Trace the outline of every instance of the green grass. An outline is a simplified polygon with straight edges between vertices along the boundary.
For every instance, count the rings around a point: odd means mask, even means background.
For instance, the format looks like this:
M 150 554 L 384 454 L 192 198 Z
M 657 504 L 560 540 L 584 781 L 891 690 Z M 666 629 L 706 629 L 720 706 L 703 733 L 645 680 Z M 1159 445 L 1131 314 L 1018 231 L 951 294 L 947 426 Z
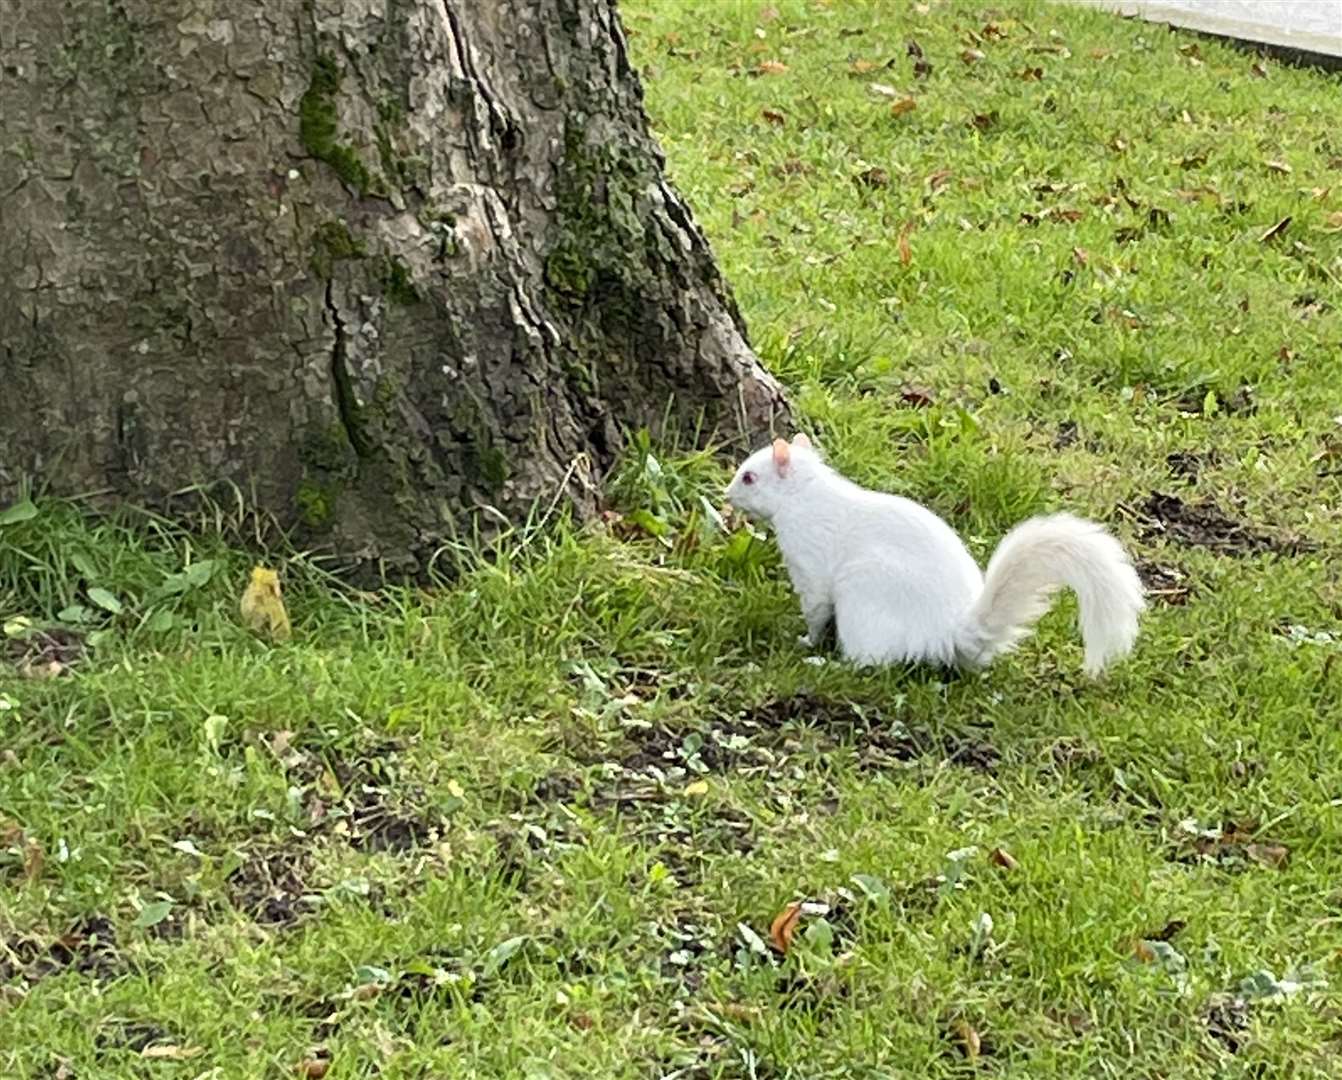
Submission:
M 296 638 L 270 647 L 244 633 L 234 612 L 252 558 L 151 518 L 93 521 L 55 503 L 0 527 L 0 613 L 10 625 L 0 677 L 0 1073 L 16 1077 L 280 1077 L 325 1047 L 334 1077 L 1329 1077 L 1342 1071 L 1335 984 L 1342 937 L 1342 660 L 1339 374 L 1342 176 L 1338 78 L 1267 64 L 1218 44 L 1084 11 L 1026 4 L 996 15 L 962 4 L 640 3 L 623 5 L 655 127 L 746 313 L 754 341 L 836 463 L 859 480 L 920 498 L 948 516 L 982 558 L 1020 516 L 1063 507 L 1112 522 L 1164 590 L 1130 659 L 1101 684 L 1084 682 L 1069 603 L 1045 618 L 1039 634 L 980 678 L 805 662 L 796 607 L 770 546 L 716 531 L 699 497 L 716 504 L 725 473 L 709 459 L 638 450 L 614 490 L 626 524 L 518 535 L 490 563 L 456 552 L 456 584 L 366 595 L 341 587 L 310 560 L 279 552 Z M 1154 491 L 1218 509 L 1284 551 L 1228 553 L 1152 532 L 1144 509 Z M 792 899 L 832 904 L 782 962 L 749 944 Z M 25 641 L 16 617 L 46 626 L 79 619 L 89 647 Z M 1239 992 L 1243 979 L 1297 970 L 1314 982 L 1276 1000 Z M 195 1056 L 147 1060 L 142 1050 L 168 1046 Z M 34 656 L 69 668 L 34 679 Z M 982 1039 L 976 1061 L 963 1053 L 969 1027 Z M 910 39 L 932 67 L 915 78 Z

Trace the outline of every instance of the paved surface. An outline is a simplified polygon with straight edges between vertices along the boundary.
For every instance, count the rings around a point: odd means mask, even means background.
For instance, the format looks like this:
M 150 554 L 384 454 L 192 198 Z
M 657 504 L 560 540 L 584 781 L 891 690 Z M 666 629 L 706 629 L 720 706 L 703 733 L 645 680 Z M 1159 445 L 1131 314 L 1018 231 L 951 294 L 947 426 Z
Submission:
M 1082 3 L 1184 28 L 1315 55 L 1342 59 L 1342 0 L 1077 0 Z

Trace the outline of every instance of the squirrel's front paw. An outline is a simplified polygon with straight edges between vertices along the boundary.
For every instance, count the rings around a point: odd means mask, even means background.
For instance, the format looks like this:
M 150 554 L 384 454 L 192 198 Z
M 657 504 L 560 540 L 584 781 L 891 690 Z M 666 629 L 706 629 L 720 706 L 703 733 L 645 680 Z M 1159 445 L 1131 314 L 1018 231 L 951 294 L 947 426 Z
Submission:
M 813 648 L 815 643 L 814 643 L 810 634 L 803 634 L 798 636 L 797 641 L 802 648 L 809 649 Z

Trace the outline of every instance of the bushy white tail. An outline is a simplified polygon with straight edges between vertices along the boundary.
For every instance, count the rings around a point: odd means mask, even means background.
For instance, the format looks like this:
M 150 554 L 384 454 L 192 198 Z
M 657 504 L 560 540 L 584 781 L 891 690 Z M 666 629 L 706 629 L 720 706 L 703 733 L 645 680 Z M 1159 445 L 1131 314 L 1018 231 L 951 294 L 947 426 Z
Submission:
M 991 558 L 986 571 L 984 590 L 966 617 L 956 647 L 959 661 L 967 666 L 983 666 L 1025 637 L 1051 605 L 1054 592 L 1066 585 L 1078 595 L 1086 672 L 1096 676 L 1112 661 L 1129 652 L 1137 635 L 1139 613 L 1145 607 L 1141 582 L 1120 543 L 1100 525 L 1065 513 L 1023 521 L 1005 536 Z

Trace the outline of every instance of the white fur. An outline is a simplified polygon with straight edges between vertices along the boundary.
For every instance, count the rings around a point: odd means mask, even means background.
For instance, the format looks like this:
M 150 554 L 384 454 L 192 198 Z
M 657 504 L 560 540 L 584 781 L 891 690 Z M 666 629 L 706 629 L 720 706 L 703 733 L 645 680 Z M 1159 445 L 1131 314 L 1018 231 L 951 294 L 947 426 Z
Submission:
M 984 666 L 1026 636 L 1063 585 L 1078 594 L 1086 673 L 1094 675 L 1131 650 L 1144 604 L 1141 583 L 1119 542 L 1099 525 L 1064 513 L 1030 519 L 1011 529 L 991 557 L 985 576 L 950 526 L 929 509 L 904 498 L 863 489 L 829 468 L 805 441 L 779 442 L 751 455 L 738 470 L 726 494 L 735 508 L 770 521 L 814 642 L 834 619 L 841 653 L 857 663 L 878 664 L 909 660 L 974 668 Z

